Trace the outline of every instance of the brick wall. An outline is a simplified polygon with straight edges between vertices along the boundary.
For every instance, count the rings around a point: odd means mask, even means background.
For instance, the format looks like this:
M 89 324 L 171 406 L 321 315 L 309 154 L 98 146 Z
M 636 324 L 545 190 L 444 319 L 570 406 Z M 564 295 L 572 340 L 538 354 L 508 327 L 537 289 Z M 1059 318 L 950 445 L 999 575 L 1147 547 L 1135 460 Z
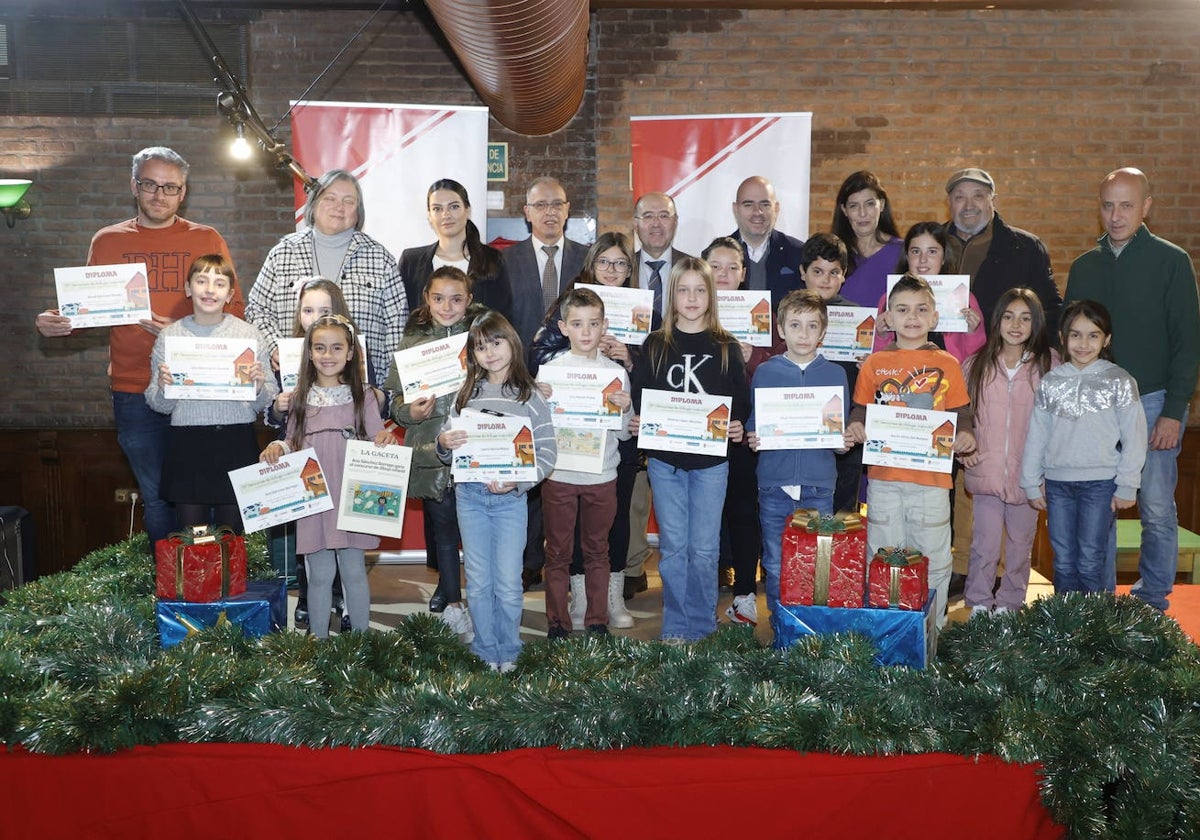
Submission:
M 628 116 L 788 109 L 813 111 L 812 228 L 827 227 L 837 186 L 854 169 L 873 168 L 887 185 L 900 226 L 946 215 L 941 187 L 948 172 L 971 163 L 986 166 L 998 180 L 1001 212 L 1008 221 L 1045 239 L 1061 282 L 1071 259 L 1099 232 L 1094 194 L 1099 177 L 1118 165 L 1140 165 L 1156 184 L 1152 228 L 1200 256 L 1200 167 L 1193 153 L 1200 142 L 1200 20 L 1192 10 L 1008 11 L 830 10 L 824 11 L 605 11 L 594 14 L 588 92 L 579 114 L 561 131 L 544 138 L 520 138 L 493 122 L 490 140 L 510 142 L 512 181 L 505 187 L 506 215 L 519 215 L 523 185 L 536 174 L 557 173 L 565 183 L 576 214 L 597 215 L 601 229 L 624 228 L 629 217 Z M 245 285 L 250 285 L 268 248 L 290 227 L 291 183 L 258 162 L 234 166 L 223 159 L 229 130 L 214 112 L 211 117 L 150 120 L 0 116 L 0 177 L 33 177 L 34 217 L 0 233 L 3 280 L 0 325 L 10 363 L 0 371 L 0 427 L 111 425 L 104 368 L 106 340 L 100 333 L 43 342 L 32 328 L 33 316 L 53 301 L 52 267 L 81 263 L 95 228 L 132 215 L 126 175 L 130 152 L 158 141 L 178 148 L 193 165 L 187 215 L 218 226 L 229 241 Z M 309 96 L 315 99 L 412 103 L 480 104 L 424 18 L 410 11 L 381 13 Z M 263 11 L 250 23 L 251 96 L 269 125 L 284 112 L 367 17 L 364 12 Z

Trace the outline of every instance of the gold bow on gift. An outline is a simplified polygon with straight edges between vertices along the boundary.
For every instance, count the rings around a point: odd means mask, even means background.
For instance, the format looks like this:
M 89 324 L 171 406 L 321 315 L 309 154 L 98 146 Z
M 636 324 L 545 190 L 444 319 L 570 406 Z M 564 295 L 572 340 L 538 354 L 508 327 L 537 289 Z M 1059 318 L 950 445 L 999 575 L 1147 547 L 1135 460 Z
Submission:
M 889 605 L 893 607 L 899 605 L 901 598 L 900 593 L 901 569 L 908 566 L 918 564 L 925 558 L 919 551 L 892 546 L 879 548 L 876 553 L 875 559 L 890 566 L 889 593 Z
M 862 518 L 858 513 L 843 511 L 832 515 L 819 513 L 816 509 L 797 509 L 792 516 L 792 527 L 806 530 L 811 533 L 828 534 L 857 531 L 862 529 L 863 525 Z
M 222 560 L 222 569 L 221 598 L 229 597 L 230 567 L 229 544 L 222 538 L 235 533 L 230 526 L 220 526 L 212 529 L 207 525 L 196 525 L 184 531 L 170 533 L 168 539 L 178 539 L 180 544 L 176 546 L 175 580 L 176 584 L 176 599 L 184 600 L 184 563 L 185 547 L 218 542 Z
M 860 514 L 845 511 L 832 515 L 819 513 L 816 509 L 798 509 L 793 513 L 792 526 L 817 534 L 813 600 L 813 605 L 824 606 L 828 604 L 829 586 L 834 534 L 858 531 L 863 527 Z

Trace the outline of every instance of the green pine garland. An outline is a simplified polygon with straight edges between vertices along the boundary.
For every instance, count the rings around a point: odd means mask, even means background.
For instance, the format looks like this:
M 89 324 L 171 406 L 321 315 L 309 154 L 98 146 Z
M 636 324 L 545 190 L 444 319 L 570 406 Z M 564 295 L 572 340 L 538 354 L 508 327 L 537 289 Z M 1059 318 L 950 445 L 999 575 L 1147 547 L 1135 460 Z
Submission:
M 526 646 L 513 675 L 496 675 L 469 653 L 442 622 L 423 613 L 407 618 L 394 633 L 346 634 L 326 641 L 292 633 L 247 640 L 235 626 L 218 626 L 163 651 L 154 630 L 153 573 L 144 536 L 91 553 L 69 573 L 47 576 L 12 593 L 0 616 L 0 740 L 38 752 L 107 751 L 171 741 L 244 741 L 316 746 L 386 744 L 472 754 L 527 747 L 606 748 L 724 744 L 865 755 L 937 752 L 998 755 L 1005 760 L 1043 764 L 1042 795 L 1049 810 L 1076 838 L 1200 838 L 1200 654 L 1174 622 L 1131 598 L 1072 596 L 1045 599 L 1017 613 L 952 627 L 940 638 L 939 659 L 924 671 L 875 667 L 871 643 L 855 635 L 806 638 L 785 652 L 762 648 L 741 628 L 728 628 L 690 647 L 590 636 Z M 252 579 L 273 576 L 261 538 L 248 539 Z

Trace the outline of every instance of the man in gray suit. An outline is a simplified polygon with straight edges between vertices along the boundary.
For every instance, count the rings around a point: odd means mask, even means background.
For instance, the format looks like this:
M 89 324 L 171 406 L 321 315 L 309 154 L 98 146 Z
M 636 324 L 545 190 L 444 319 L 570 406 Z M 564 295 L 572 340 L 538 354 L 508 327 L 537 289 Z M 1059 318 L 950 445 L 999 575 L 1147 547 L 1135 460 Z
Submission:
M 678 221 L 675 203 L 669 195 L 659 192 L 650 192 L 637 199 L 634 211 L 634 228 L 641 247 L 635 256 L 636 274 L 640 288 L 651 288 L 656 290 L 655 298 L 656 328 L 664 310 L 662 292 L 666 287 L 671 267 L 679 259 L 690 256 L 673 248 Z
M 504 250 L 503 257 L 512 288 L 513 302 L 513 324 L 526 352 L 545 314 L 561 293 L 582 270 L 588 247 L 565 237 L 564 232 L 570 209 L 565 190 L 557 180 L 551 177 L 539 177 L 528 188 L 524 211 L 525 217 L 531 228 L 532 236 Z

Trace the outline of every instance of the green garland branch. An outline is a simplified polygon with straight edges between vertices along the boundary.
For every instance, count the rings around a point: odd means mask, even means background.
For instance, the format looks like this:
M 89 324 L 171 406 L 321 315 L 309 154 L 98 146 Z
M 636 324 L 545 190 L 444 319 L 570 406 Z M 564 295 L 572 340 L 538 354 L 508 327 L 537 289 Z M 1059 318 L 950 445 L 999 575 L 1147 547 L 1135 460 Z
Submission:
M 514 674 L 496 675 L 469 653 L 440 620 L 415 614 L 390 633 L 348 634 L 325 641 L 288 633 L 247 640 L 235 626 L 218 626 L 163 651 L 154 629 L 153 573 L 144 537 L 95 551 L 68 573 L 48 576 L 11 593 L 0 617 L 0 740 L 37 752 L 114 751 L 143 743 L 233 741 L 319 746 L 388 744 L 471 754 L 528 747 L 615 749 L 624 747 L 723 744 L 862 755 L 944 752 L 1042 763 L 1042 800 L 1076 838 L 1200 838 L 1200 655 L 1175 622 L 1130 598 L 1077 595 L 1045 599 L 1017 613 L 952 627 L 941 638 L 938 659 L 926 671 L 875 667 L 870 642 L 855 635 L 808 638 L 785 652 L 761 648 L 745 630 L 728 627 L 698 645 L 677 647 L 613 637 L 526 644 Z M 273 576 L 260 538 L 248 539 L 252 579 Z

